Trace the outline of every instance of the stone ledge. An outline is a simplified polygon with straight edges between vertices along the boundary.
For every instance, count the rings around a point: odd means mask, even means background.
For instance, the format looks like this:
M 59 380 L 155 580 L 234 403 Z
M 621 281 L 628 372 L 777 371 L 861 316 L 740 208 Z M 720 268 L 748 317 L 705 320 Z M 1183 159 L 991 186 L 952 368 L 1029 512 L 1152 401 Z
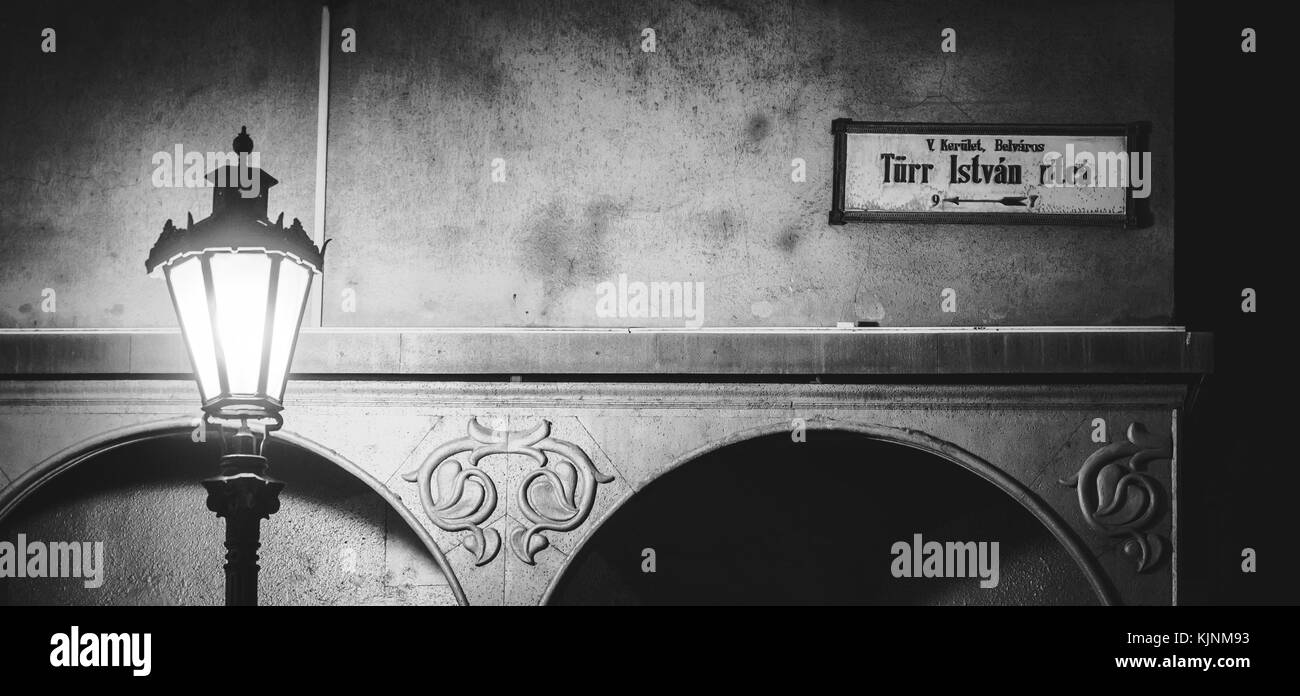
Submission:
M 621 329 L 303 329 L 294 360 L 294 375 L 377 375 L 426 376 L 583 375 L 659 376 L 668 375 L 775 376 L 822 375 L 865 376 L 1044 375 L 1198 375 L 1212 371 L 1213 343 L 1211 334 L 1172 327 L 1038 327 L 944 328 L 746 329 L 696 330 Z M 174 330 L 88 330 L 0 330 L 0 377 L 91 375 L 185 376 L 191 369 L 179 332 Z
M 498 382 L 476 381 L 294 379 L 286 390 L 286 407 L 333 410 L 432 409 L 436 413 L 449 408 L 475 409 L 516 408 L 586 410 L 620 409 L 655 410 L 728 409 L 774 411 L 818 409 L 847 410 L 908 409 L 974 410 L 1135 408 L 1170 407 L 1181 403 L 1187 388 L 1185 384 L 796 384 L 668 382 Z M 198 409 L 199 397 L 195 384 L 188 379 L 114 379 L 0 380 L 0 411 L 120 413 L 126 405 L 132 413 L 174 414 L 178 407 Z

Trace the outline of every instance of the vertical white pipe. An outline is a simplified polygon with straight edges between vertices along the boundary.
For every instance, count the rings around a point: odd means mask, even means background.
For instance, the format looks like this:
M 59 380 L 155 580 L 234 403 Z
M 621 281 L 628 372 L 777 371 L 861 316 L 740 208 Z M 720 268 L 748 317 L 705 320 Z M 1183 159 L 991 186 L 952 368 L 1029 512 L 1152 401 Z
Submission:
M 329 57 L 330 19 L 328 6 L 322 6 L 321 34 L 319 64 L 315 194 L 313 238 L 318 247 L 325 243 L 326 188 L 328 118 L 329 98 Z M 324 326 L 324 280 L 323 272 L 316 290 L 317 318 L 317 326 Z

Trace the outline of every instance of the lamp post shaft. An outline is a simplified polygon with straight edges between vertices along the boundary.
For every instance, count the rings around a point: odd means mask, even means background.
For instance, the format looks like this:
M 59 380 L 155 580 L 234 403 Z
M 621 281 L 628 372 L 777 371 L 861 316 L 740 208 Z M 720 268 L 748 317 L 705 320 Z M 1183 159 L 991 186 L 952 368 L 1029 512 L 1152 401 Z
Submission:
M 225 595 L 227 606 L 256 606 L 258 602 L 257 577 L 259 569 L 257 552 L 260 545 L 260 520 L 250 515 L 242 514 L 234 514 L 226 517 L 226 536 L 225 545 L 227 549 L 225 569 L 226 584 Z
M 260 520 L 278 511 L 280 505 L 279 494 L 285 484 L 267 476 L 267 460 L 261 455 L 238 453 L 222 456 L 220 475 L 207 479 L 203 483 L 208 492 L 207 507 L 226 521 L 226 605 L 231 606 L 257 606 L 258 550 L 260 546 Z

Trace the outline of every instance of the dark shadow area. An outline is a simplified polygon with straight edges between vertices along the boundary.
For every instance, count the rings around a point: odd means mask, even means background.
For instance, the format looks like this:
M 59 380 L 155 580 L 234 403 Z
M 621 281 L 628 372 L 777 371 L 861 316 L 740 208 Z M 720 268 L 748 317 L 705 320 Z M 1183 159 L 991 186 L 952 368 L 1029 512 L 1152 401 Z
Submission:
M 767 436 L 723 448 L 684 465 L 648 485 L 603 523 L 575 556 L 550 596 L 553 604 L 1092 604 L 1098 602 L 1079 566 L 1039 520 L 999 488 L 954 463 L 922 451 L 845 432 L 808 431 L 806 443 L 795 443 L 785 434 Z M 896 578 L 891 574 L 894 542 L 911 542 L 918 533 L 924 542 L 999 542 L 1000 577 L 997 587 L 981 589 L 978 577 Z M 643 549 L 654 549 L 655 573 L 643 572 Z
M 80 577 L 0 579 L 0 604 L 81 605 L 220 605 L 224 598 L 224 522 L 207 509 L 201 480 L 215 474 L 220 450 L 215 442 L 196 444 L 181 435 L 132 444 L 91 458 L 38 489 L 0 523 L 0 542 L 17 543 L 20 534 L 31 542 L 103 542 L 103 585 L 88 589 Z M 263 521 L 259 584 L 260 604 L 454 604 L 447 582 L 417 535 L 380 495 L 342 468 L 305 450 L 272 439 L 267 449 L 272 476 L 286 482 L 279 512 Z
M 1300 573 L 1293 524 L 1288 522 L 1282 497 L 1300 486 L 1300 475 L 1287 453 L 1291 419 L 1281 401 L 1289 396 L 1294 360 L 1293 341 L 1287 337 L 1294 315 L 1285 304 L 1295 259 L 1287 235 L 1278 234 L 1283 211 L 1274 205 L 1236 205 L 1216 176 L 1206 176 L 1202 158 L 1182 156 L 1176 161 L 1177 199 L 1176 281 L 1177 321 L 1192 330 L 1214 333 L 1214 370 L 1194 392 L 1179 420 L 1179 604 L 1296 604 Z M 1190 143 L 1211 142 L 1225 133 L 1264 134 L 1288 129 L 1292 112 L 1286 92 L 1274 88 L 1293 76 L 1281 53 L 1242 53 L 1242 28 L 1250 27 L 1266 37 L 1271 27 L 1286 26 L 1284 5 L 1249 0 L 1219 5 L 1183 3 L 1177 9 L 1177 112 L 1180 139 Z M 1267 137 L 1246 137 L 1243 145 L 1226 148 L 1234 170 L 1254 181 L 1281 181 L 1291 177 L 1291 163 Z M 1253 290 L 1254 311 L 1248 311 L 1246 289 Z M 1247 548 L 1257 557 L 1254 565 L 1245 564 Z

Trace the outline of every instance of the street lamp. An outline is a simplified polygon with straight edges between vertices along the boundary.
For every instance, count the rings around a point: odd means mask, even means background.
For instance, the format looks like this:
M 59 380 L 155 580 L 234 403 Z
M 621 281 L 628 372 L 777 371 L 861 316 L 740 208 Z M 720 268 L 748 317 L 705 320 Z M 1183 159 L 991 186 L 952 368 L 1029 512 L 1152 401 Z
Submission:
M 323 269 L 323 250 L 317 248 L 296 217 L 288 228 L 283 225 L 283 212 L 274 223 L 267 219 L 268 191 L 278 180 L 250 163 L 254 143 L 244 127 L 234 141 L 236 164 L 215 169 L 206 176 L 214 185 L 212 215 L 196 223 L 189 214 L 186 229 L 177 228 L 168 219 L 145 264 L 149 273 L 165 275 L 199 388 L 206 420 L 219 426 L 223 452 L 218 476 L 205 480 L 208 508 L 226 520 L 226 605 L 256 605 L 260 520 L 276 512 L 283 483 L 270 477 L 263 451 L 267 434 L 282 425 L 283 394 L 312 278 Z

